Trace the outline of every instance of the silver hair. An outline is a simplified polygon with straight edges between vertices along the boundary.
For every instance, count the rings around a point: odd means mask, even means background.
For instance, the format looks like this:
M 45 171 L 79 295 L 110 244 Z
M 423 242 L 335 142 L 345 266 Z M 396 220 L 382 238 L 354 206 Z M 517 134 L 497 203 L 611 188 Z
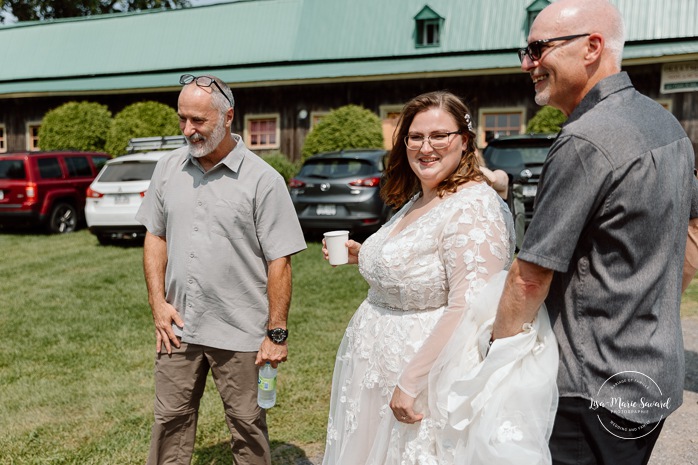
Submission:
M 608 37 L 605 37 L 605 48 L 609 50 L 611 56 L 613 56 L 619 69 L 621 68 L 622 59 L 624 46 L 626 38 L 626 33 L 623 18 L 619 10 L 614 5 L 610 4 L 609 5 L 613 12 L 609 22 L 611 26 Z
M 210 75 L 206 75 L 215 81 L 220 87 L 223 93 L 219 92 L 217 88 L 212 92 L 212 100 L 214 107 L 222 113 L 227 112 L 228 108 L 234 108 L 234 97 L 232 91 L 226 83 L 217 77 Z

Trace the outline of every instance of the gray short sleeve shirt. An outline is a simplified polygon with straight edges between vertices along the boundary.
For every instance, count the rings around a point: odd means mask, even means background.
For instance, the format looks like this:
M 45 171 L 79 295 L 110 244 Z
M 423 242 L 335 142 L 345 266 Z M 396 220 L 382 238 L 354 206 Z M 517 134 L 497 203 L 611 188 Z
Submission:
M 691 142 L 676 119 L 657 103 L 635 91 L 626 73 L 618 73 L 598 83 L 572 113 L 552 147 L 545 163 L 539 186 L 533 219 L 527 232 L 518 258 L 555 271 L 546 303 L 560 347 L 560 365 L 558 380 L 560 395 L 591 399 L 610 376 L 628 370 L 641 372 L 655 380 L 671 402 L 672 410 L 681 404 L 684 370 L 683 348 L 679 314 L 681 277 L 689 217 L 698 216 L 695 206 L 698 190 L 693 174 L 694 156 Z M 628 386 L 627 398 L 638 398 L 637 386 Z M 627 419 L 644 422 L 648 417 L 627 413 Z
M 207 172 L 189 155 L 187 146 L 176 150 L 159 161 L 143 203 L 136 217 L 152 234 L 166 238 L 168 258 L 165 281 L 166 300 L 176 308 L 184 320 L 184 328 L 177 331 L 184 342 L 237 351 L 257 351 L 264 337 L 268 318 L 267 279 L 267 262 L 296 253 L 307 247 L 284 180 L 278 172 L 248 149 L 239 136 L 234 134 L 237 146 L 223 160 Z

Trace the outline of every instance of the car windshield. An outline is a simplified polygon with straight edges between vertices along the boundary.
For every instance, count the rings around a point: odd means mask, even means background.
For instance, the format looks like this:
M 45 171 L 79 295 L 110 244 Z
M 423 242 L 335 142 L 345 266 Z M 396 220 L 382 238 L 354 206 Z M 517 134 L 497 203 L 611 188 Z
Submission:
M 22 180 L 26 179 L 26 175 L 24 167 L 24 164 L 22 160 L 0 160 L 0 179 L 13 180 Z
M 108 164 L 106 168 L 98 180 L 100 182 L 120 182 L 137 181 L 150 180 L 156 165 L 156 161 L 133 161 L 128 162 Z
M 359 176 L 366 176 L 374 173 L 378 170 L 370 161 L 357 159 L 320 159 L 316 160 L 308 160 L 301 169 L 298 175 L 300 177 L 312 177 L 326 179 L 333 179 Z
M 486 152 L 485 157 L 487 165 L 489 166 L 503 169 L 507 167 L 518 167 L 524 165 L 528 165 L 543 164 L 547 156 L 549 149 L 548 145 L 543 147 L 522 147 L 510 148 L 498 147 Z

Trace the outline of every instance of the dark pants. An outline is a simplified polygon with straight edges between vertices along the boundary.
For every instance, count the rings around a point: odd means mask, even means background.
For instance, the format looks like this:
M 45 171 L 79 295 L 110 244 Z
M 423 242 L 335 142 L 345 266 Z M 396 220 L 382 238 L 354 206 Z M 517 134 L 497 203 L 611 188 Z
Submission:
M 153 426 L 148 465 L 162 465 L 167 464 L 186 465 L 190 464 L 194 449 L 199 404 L 205 388 L 207 375 L 210 369 L 223 403 L 227 424 L 232 434 L 231 445 L 235 463 L 250 465 L 269 465 L 271 461 L 265 411 L 257 405 L 257 384 L 258 368 L 255 364 L 256 352 L 236 352 L 217 349 L 191 344 L 181 343 L 179 350 L 172 345 L 172 355 L 160 354 L 156 356 L 155 369 L 155 421 Z
M 649 433 L 637 439 L 622 439 L 608 431 L 613 429 L 611 423 L 630 430 L 642 430 L 642 425 L 625 420 L 602 408 L 591 410 L 589 400 L 579 398 L 561 397 L 549 445 L 554 465 L 646 465 L 665 421 L 663 420 L 652 430 L 654 424 L 647 426 L 645 431 L 653 430 Z M 599 415 L 603 418 L 600 422 Z

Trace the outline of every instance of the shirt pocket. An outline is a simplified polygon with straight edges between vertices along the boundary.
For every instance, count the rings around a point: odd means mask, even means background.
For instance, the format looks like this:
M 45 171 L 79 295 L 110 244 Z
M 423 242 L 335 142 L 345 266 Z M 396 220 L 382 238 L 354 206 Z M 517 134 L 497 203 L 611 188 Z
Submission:
M 211 232 L 218 235 L 225 237 L 231 240 L 241 239 L 245 236 L 253 220 L 251 211 L 248 205 L 224 199 L 220 199 L 215 202 L 211 214 Z

